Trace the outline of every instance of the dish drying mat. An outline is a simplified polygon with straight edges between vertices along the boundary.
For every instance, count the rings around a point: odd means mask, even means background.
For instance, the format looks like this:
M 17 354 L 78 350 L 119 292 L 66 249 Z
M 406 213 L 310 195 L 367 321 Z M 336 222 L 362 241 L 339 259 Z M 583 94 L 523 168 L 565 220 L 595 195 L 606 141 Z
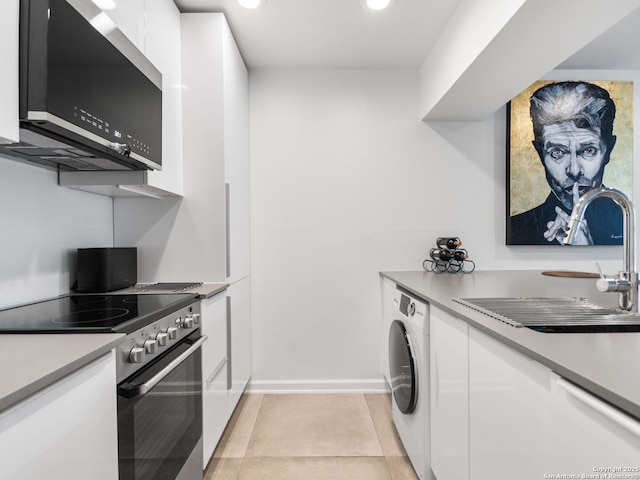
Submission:
M 591 303 L 582 297 L 514 297 L 512 298 L 453 298 L 452 300 L 495 319 L 516 327 L 533 327 L 552 324 L 568 326 L 578 326 L 598 325 L 604 323 L 611 325 L 621 325 L 636 324 L 640 322 L 639 313 L 622 311 L 614 308 L 601 306 Z
M 145 291 L 168 290 L 174 292 L 183 292 L 202 285 L 204 282 L 175 282 L 173 283 L 157 283 L 143 286 L 138 289 L 140 291 Z

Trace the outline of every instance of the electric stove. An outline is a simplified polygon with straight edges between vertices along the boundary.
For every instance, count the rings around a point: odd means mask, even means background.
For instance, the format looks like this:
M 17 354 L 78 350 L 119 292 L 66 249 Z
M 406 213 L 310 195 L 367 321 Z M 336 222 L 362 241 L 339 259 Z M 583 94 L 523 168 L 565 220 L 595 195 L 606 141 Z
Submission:
M 113 332 L 129 334 L 197 301 L 197 294 L 179 293 L 181 294 L 140 294 L 122 295 L 106 294 L 68 295 L 3 310 L 0 310 L 0 333 L 102 333 Z

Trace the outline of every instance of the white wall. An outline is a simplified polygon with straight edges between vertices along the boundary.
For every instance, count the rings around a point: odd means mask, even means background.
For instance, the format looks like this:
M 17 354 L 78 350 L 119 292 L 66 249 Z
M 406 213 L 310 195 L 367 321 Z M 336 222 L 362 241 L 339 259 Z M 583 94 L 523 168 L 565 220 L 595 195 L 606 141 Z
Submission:
M 57 173 L 38 167 L 23 164 L 0 156 L 0 223 L 2 230 L 0 237 L 0 308 L 57 296 L 68 292 L 75 275 L 75 248 L 113 246 L 112 202 L 110 198 L 64 188 L 57 185 Z
M 594 270 L 593 261 L 600 260 L 604 270 L 613 273 L 621 268 L 621 247 L 505 247 L 505 108 L 485 121 L 476 123 L 445 122 L 425 124 L 419 120 L 419 79 L 416 71 L 257 70 L 250 73 L 250 137 L 252 186 L 253 363 L 252 390 L 294 390 L 343 388 L 368 389 L 382 388 L 379 270 L 419 270 L 437 236 L 458 235 L 480 269 L 559 269 Z

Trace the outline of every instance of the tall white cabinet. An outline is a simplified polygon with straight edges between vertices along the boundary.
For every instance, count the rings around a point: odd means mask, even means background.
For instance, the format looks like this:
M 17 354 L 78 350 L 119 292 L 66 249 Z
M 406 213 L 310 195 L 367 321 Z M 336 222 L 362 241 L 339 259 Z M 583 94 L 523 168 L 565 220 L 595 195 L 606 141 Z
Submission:
M 249 158 L 248 145 L 248 72 L 223 14 L 217 13 L 182 14 L 182 70 L 185 89 L 183 96 L 183 131 L 186 191 L 185 198 L 194 188 L 205 202 L 203 210 L 198 218 L 203 236 L 207 243 L 202 253 L 211 254 L 210 271 L 201 272 L 206 278 L 228 282 L 229 389 L 229 414 L 234 409 L 249 380 L 251 356 L 250 259 Z
M 143 199 L 117 198 L 114 203 L 115 246 L 138 246 L 138 281 L 185 281 L 224 282 L 229 284 L 224 301 L 227 328 L 220 323 L 221 304 L 207 300 L 203 301 L 202 321 L 205 329 L 212 328 L 217 337 L 226 329 L 224 356 L 218 338 L 203 345 L 205 385 L 204 421 L 205 463 L 209 460 L 210 452 L 220 434 L 220 404 L 225 401 L 224 419 L 228 420 L 249 380 L 251 372 L 251 318 L 249 172 L 248 133 L 248 72 L 223 14 L 217 13 L 181 14 L 181 39 L 182 143 L 184 194 L 182 198 Z

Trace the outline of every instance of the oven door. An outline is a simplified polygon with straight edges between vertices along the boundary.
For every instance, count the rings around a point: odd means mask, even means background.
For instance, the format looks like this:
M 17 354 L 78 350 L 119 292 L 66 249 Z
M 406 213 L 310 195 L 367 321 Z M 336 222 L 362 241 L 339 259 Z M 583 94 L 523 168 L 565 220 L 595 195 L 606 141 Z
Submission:
M 202 480 L 202 391 L 201 346 L 207 338 L 198 329 L 153 363 L 128 378 L 118 386 L 119 480 Z

